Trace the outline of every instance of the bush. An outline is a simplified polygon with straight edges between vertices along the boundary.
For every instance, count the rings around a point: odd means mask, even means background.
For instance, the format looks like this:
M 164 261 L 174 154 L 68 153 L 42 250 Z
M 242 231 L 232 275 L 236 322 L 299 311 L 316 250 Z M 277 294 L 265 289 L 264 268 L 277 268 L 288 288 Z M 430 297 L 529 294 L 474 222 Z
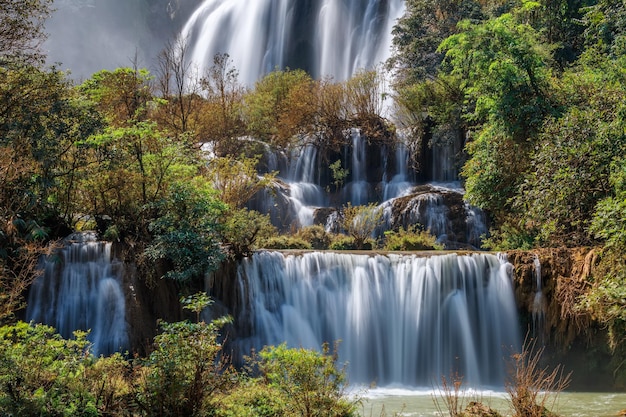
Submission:
M 311 244 L 296 236 L 282 235 L 269 238 L 260 243 L 264 249 L 297 249 L 308 250 L 312 249 Z
M 354 238 L 348 236 L 342 235 L 335 235 L 329 247 L 332 250 L 355 250 L 356 246 Z
M 284 343 L 276 347 L 272 346 L 263 348 L 260 352 L 255 365 L 259 370 L 270 387 L 281 393 L 286 405 L 286 415 L 306 417 L 348 417 L 357 415 L 356 408 L 358 400 L 348 400 L 345 395 L 347 381 L 344 369 L 337 369 L 337 354 L 330 354 L 328 344 L 323 344 L 321 352 L 314 351 L 301 348 L 288 348 Z
M 389 231 L 385 232 L 385 242 L 384 249 L 391 251 L 402 251 L 425 250 L 444 250 L 444 245 L 437 242 L 436 237 L 431 234 L 427 231 L 419 230 L 417 225 L 406 229 L 401 229 L 397 231 Z
M 218 221 L 227 207 L 214 196 L 214 191 L 209 188 L 206 183 L 200 181 L 195 183 L 176 183 L 170 187 L 168 196 L 154 204 L 154 208 L 157 213 L 157 218 L 150 223 L 149 228 L 153 236 L 152 242 L 146 247 L 144 254 L 148 260 L 155 262 L 164 261 L 169 263 L 170 269 L 164 277 L 183 282 L 202 277 L 206 273 L 215 269 L 224 258 L 220 245 L 219 234 L 221 227 Z
M 89 390 L 90 385 L 84 370 L 93 364 L 94 358 L 85 352 L 88 346 L 85 332 L 75 332 L 75 340 L 65 340 L 51 327 L 43 325 L 31 326 L 23 321 L 13 326 L 0 327 L 0 415 L 15 416 L 96 416 L 98 412 L 98 398 Z
M 320 225 L 314 225 L 312 226 L 304 227 L 297 232 L 295 236 L 309 243 L 313 249 L 319 250 L 323 250 L 328 249 L 331 243 L 331 235 L 327 233 L 324 227 Z
M 172 323 L 166 323 L 162 325 L 163 332 L 154 338 L 154 350 L 148 357 L 139 373 L 138 389 L 136 399 L 142 410 L 149 415 L 170 416 L 204 416 L 214 409 L 210 401 L 213 395 L 228 390 L 231 384 L 230 377 L 232 373 L 230 367 L 220 358 L 221 346 L 218 342 L 218 330 L 227 320 L 193 323 L 187 321 Z
M 253 210 L 249 210 L 244 208 L 231 211 L 227 214 L 222 234 L 224 242 L 231 256 L 236 259 L 251 255 L 253 250 L 260 246 L 264 246 L 267 240 L 271 239 L 277 235 L 277 230 L 271 223 L 269 215 L 265 215 Z
M 374 204 L 363 205 L 359 206 L 353 206 L 349 203 L 342 208 L 341 219 L 341 225 L 349 236 L 353 238 L 356 249 L 367 249 L 366 244 L 370 240 L 373 233 L 382 223 L 383 219 L 383 212 L 379 207 Z M 369 248 L 371 249 L 371 244 Z
M 221 397 L 214 397 L 212 401 L 219 404 L 215 413 L 215 417 L 278 417 L 287 416 L 287 405 L 279 389 L 269 385 L 264 382 L 263 378 L 256 379 L 250 378 L 243 380 L 230 392 L 226 395 Z

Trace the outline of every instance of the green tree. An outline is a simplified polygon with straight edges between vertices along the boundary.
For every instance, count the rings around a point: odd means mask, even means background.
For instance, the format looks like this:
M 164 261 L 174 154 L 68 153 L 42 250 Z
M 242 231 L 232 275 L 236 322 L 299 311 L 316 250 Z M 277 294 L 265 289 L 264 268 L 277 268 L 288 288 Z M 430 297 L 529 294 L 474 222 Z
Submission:
M 408 0 L 405 5 L 406 9 L 405 13 L 398 21 L 393 30 L 393 41 L 394 53 L 387 66 L 396 71 L 397 81 L 400 85 L 411 85 L 436 75 L 443 58 L 443 54 L 437 50 L 438 45 L 449 36 L 457 32 L 457 25 L 461 20 L 468 19 L 475 22 L 482 20 L 484 16 L 480 2 L 466 0 L 453 2 L 440 0 Z
M 40 52 L 39 47 L 45 38 L 44 25 L 46 19 L 52 11 L 51 7 L 53 0 L 3 0 L 0 4 L 0 65 L 5 66 L 8 61 L 37 62 L 41 61 L 43 57 Z
M 22 306 L 22 292 L 37 275 L 37 257 L 45 251 L 47 242 L 65 233 L 70 219 L 69 199 L 75 191 L 75 178 L 79 167 L 83 166 L 82 150 L 75 143 L 98 131 L 102 122 L 91 106 L 77 97 L 63 73 L 53 68 L 44 71 L 30 64 L 0 66 L 0 297 L 3 301 L 0 316 L 9 317 L 14 309 Z
M 222 228 L 220 220 L 227 207 L 216 198 L 213 190 L 201 179 L 197 179 L 194 183 L 174 183 L 169 189 L 167 195 L 153 204 L 155 211 L 154 220 L 150 221 L 149 229 L 153 239 L 145 248 L 144 255 L 150 260 L 156 262 L 166 262 L 166 271 L 165 277 L 181 282 L 187 282 L 194 278 L 202 278 L 204 274 L 215 269 L 224 258 L 224 254 L 220 246 L 220 232 Z
M 252 136 L 281 147 L 287 147 L 295 142 L 298 136 L 310 132 L 313 124 L 316 105 L 314 82 L 308 74 L 302 70 L 289 70 L 283 71 L 277 70 L 270 73 L 257 82 L 253 91 L 247 94 L 244 101 L 244 113 L 249 132 Z
M 277 235 L 277 230 L 271 223 L 269 215 L 264 215 L 256 211 L 243 208 L 238 209 L 232 209 L 227 212 L 223 220 L 222 241 L 228 251 L 230 256 L 236 259 L 251 255 L 254 249 L 256 249 L 268 239 Z
M 154 349 L 144 363 L 138 383 L 136 399 L 142 411 L 148 415 L 171 416 L 203 416 L 210 415 L 216 407 L 209 401 L 220 392 L 228 390 L 231 386 L 231 369 L 219 358 L 222 348 L 218 340 L 220 328 L 230 320 L 225 318 L 208 323 L 204 322 L 192 323 L 188 321 L 162 324 L 162 333 L 154 338 Z
M 93 102 L 98 109 L 106 118 L 111 127 L 125 127 L 140 122 L 145 121 L 148 115 L 148 103 L 153 100 L 151 84 L 152 76 L 146 69 L 124 67 L 113 70 L 103 70 L 93 74 L 91 78 L 83 82 L 78 88 L 82 95 Z
M 464 115 L 477 129 L 475 140 L 466 147 L 470 157 L 461 172 L 466 179 L 467 197 L 470 203 L 492 212 L 502 218 L 512 211 L 510 200 L 515 194 L 528 167 L 529 156 L 546 116 L 557 113 L 553 99 L 552 74 L 550 69 L 551 49 L 540 41 L 538 33 L 529 25 L 518 20 L 536 5 L 525 2 L 522 8 L 478 24 L 467 21 L 460 22 L 460 33 L 450 36 L 440 46 L 439 51 L 446 51 L 446 62 L 451 74 L 460 77 L 467 107 Z
M 75 333 L 76 340 L 64 340 L 50 327 L 42 325 L 31 326 L 22 322 L 12 326 L 0 327 L 0 414 L 5 415 L 36 416 L 98 416 L 96 398 L 90 391 L 85 376 L 85 371 L 93 363 L 93 357 L 85 353 L 88 343 L 84 332 Z
M 83 141 L 81 145 L 88 149 L 87 160 L 89 164 L 81 171 L 75 202 L 78 211 L 101 217 L 109 216 L 121 235 L 130 233 L 134 237 L 146 238 L 146 227 L 152 216 L 148 210 L 150 205 L 164 198 L 173 183 L 189 179 L 199 172 L 199 159 L 195 151 L 171 136 L 159 130 L 154 122 L 139 122 L 126 127 L 110 128 Z
M 266 347 L 259 352 L 259 358 L 255 365 L 271 387 L 275 387 L 284 396 L 287 407 L 288 415 L 296 415 L 304 417 L 343 417 L 356 416 L 356 401 L 350 401 L 346 396 L 347 381 L 344 369 L 337 368 L 337 353 L 331 353 L 328 344 L 323 344 L 321 352 L 314 351 L 301 348 L 288 348 L 284 343 L 283 345 Z

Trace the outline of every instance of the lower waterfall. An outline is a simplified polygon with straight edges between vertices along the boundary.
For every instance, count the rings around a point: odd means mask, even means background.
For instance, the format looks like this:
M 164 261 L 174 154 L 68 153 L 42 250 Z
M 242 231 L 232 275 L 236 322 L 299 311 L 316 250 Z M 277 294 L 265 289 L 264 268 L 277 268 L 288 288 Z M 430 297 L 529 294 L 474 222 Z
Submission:
M 76 234 L 67 238 L 65 247 L 43 261 L 43 274 L 35 280 L 30 290 L 26 314 L 27 320 L 52 326 L 65 338 L 71 338 L 75 330 L 89 331 L 88 340 L 92 343 L 91 351 L 95 356 L 123 352 L 129 348 L 127 324 L 125 314 L 125 298 L 121 283 L 123 267 L 122 262 L 111 259 L 111 242 L 96 241 L 95 234 Z
M 264 251 L 244 260 L 238 270 L 239 299 L 242 304 L 235 314 L 236 326 L 248 329 L 249 335 L 234 341 L 241 353 L 247 354 L 250 350 L 286 342 L 289 346 L 319 349 L 323 342 L 339 342 L 339 362 L 347 362 L 350 383 L 423 387 L 438 386 L 442 377 L 463 377 L 463 383 L 473 386 L 502 386 L 505 375 L 505 360 L 520 349 L 519 325 L 512 284 L 512 266 L 506 260 L 491 254 L 456 255 L 450 254 L 428 257 L 399 254 L 380 255 L 315 252 L 296 254 Z

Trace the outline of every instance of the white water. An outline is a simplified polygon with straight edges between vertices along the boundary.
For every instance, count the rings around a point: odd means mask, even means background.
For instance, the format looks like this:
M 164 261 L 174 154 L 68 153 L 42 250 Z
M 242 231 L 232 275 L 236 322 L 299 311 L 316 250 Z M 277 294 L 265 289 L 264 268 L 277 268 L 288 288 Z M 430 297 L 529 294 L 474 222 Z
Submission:
M 93 235 L 76 234 L 69 238 L 78 240 L 69 242 L 54 255 L 43 261 L 44 273 L 33 284 L 30 291 L 26 316 L 28 321 L 46 324 L 54 327 L 64 338 L 72 338 L 74 330 L 91 330 L 88 338 L 92 344 L 92 353 L 96 355 L 122 352 L 129 348 L 127 326 L 125 319 L 125 300 L 121 284 L 123 266 L 121 262 L 111 259 L 111 243 L 96 241 Z
M 546 310 L 546 301 L 543 294 L 541 270 L 541 265 L 539 257 L 536 255 L 533 262 L 534 267 L 535 285 L 535 293 L 532 308 L 532 326 L 533 334 L 538 337 L 542 337 L 543 335 Z
M 439 389 L 440 385 L 434 384 L 432 389 L 425 390 L 391 389 L 379 389 L 367 390 L 361 395 L 362 399 L 361 415 L 365 417 L 376 417 L 386 415 L 395 415 L 417 417 L 430 417 L 441 416 L 439 409 L 447 415 L 447 409 L 444 404 L 443 394 Z M 616 417 L 626 404 L 626 393 L 618 393 L 562 392 L 552 401 L 548 401 L 548 408 L 559 415 L 565 417 Z M 471 401 L 478 401 L 498 411 L 504 416 L 514 416 L 506 393 L 501 391 L 479 390 L 473 390 L 462 386 L 459 397 L 463 409 Z M 436 403 L 440 406 L 438 410 Z
M 216 53 L 228 53 L 239 71 L 241 80 L 251 87 L 260 77 L 277 68 L 303 68 L 316 78 L 331 76 L 340 81 L 346 80 L 359 69 L 370 69 L 387 59 L 390 53 L 392 27 L 404 11 L 404 0 L 316 0 L 305 2 L 298 0 L 205 0 L 187 21 L 180 36 L 190 42 L 191 61 L 200 71 L 211 66 L 213 57 Z
M 474 386 L 502 386 L 505 372 L 504 360 L 520 347 L 516 308 L 512 290 L 511 265 L 493 255 L 481 254 L 461 256 L 449 254 L 426 258 L 414 256 L 391 254 L 387 256 L 312 252 L 299 255 L 288 255 L 278 252 L 259 252 L 241 264 L 238 275 L 243 307 L 236 317 L 241 328 L 252 328 L 249 338 L 235 341 L 244 354 L 250 349 L 285 342 L 294 347 L 318 348 L 324 343 L 340 340 L 339 361 L 348 363 L 349 382 L 356 384 L 419 386 L 429 387 L 442 376 L 458 374 L 463 376 L 465 382 Z

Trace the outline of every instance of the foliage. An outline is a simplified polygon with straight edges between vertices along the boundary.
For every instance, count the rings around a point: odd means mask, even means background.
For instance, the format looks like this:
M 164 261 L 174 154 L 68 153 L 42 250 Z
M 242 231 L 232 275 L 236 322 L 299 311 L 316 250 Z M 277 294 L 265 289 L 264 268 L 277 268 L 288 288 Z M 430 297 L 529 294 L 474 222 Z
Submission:
M 300 237 L 296 236 L 282 235 L 277 236 L 273 236 L 263 240 L 260 244 L 262 248 L 267 249 L 297 249 L 308 250 L 313 248 L 311 244 Z
M 180 302 L 184 309 L 192 311 L 196 314 L 196 322 L 200 323 L 200 314 L 202 311 L 213 303 L 212 299 L 204 292 L 198 292 L 198 293 L 185 297 L 181 297 Z
M 209 141 L 213 143 L 215 152 L 218 156 L 237 155 L 242 153 L 241 147 L 246 142 L 238 140 L 246 130 L 242 119 L 242 110 L 244 94 L 244 88 L 238 81 L 238 72 L 227 54 L 216 54 L 213 59 L 213 64 L 201 81 L 201 85 L 207 93 L 207 98 L 204 112 L 203 129 L 199 132 L 203 141 Z
M 311 130 L 316 101 L 314 97 L 314 83 L 311 77 L 302 70 L 289 70 L 283 71 L 277 70 L 270 73 L 257 82 L 254 90 L 245 96 L 244 114 L 249 133 L 255 137 L 281 147 L 288 147 L 300 135 Z
M 356 403 L 346 399 L 345 394 L 347 383 L 344 371 L 338 368 L 336 363 L 337 359 L 336 353 L 331 355 L 328 344 L 323 344 L 321 352 L 314 351 L 301 348 L 289 348 L 284 345 L 266 347 L 258 353 L 259 359 L 256 365 L 268 384 L 282 393 L 287 404 L 288 415 L 296 415 L 304 417 L 322 416 L 335 417 L 341 416 L 346 417 L 356 415 Z
M 226 156 L 228 157 L 217 157 L 210 160 L 207 171 L 207 177 L 211 179 L 213 186 L 218 193 L 220 200 L 227 204 L 233 209 L 240 209 L 257 193 L 271 184 L 275 177 L 276 173 L 272 172 L 261 176 L 257 173 L 256 167 L 258 163 L 258 158 L 253 158 Z
M 156 216 L 149 226 L 153 239 L 143 252 L 150 261 L 167 261 L 170 267 L 164 277 L 183 282 L 196 278 L 200 278 L 206 273 L 216 268 L 224 256 L 220 244 L 219 235 L 221 228 L 219 220 L 226 209 L 223 203 L 215 198 L 211 189 L 201 181 L 194 184 L 174 183 L 170 189 L 168 195 L 154 204 Z
M 407 0 L 406 5 L 406 11 L 393 28 L 393 41 L 394 53 L 387 66 L 395 68 L 400 83 L 404 85 L 413 84 L 435 75 L 444 55 L 437 51 L 437 47 L 443 40 L 457 31 L 457 23 L 465 18 L 474 21 L 482 20 L 483 14 L 479 2 L 466 0 L 452 2 L 440 0 Z
M 431 250 L 444 250 L 444 245 L 437 242 L 437 237 L 432 235 L 427 231 L 423 230 L 418 224 L 405 229 L 401 229 L 397 231 L 385 231 L 385 237 L 384 250 L 395 251 Z
M 313 225 L 311 226 L 303 227 L 296 232 L 295 236 L 307 242 L 311 245 L 312 249 L 321 250 L 328 249 L 331 242 L 331 235 L 327 232 L 323 226 L 319 225 Z
M 92 101 L 105 116 L 112 127 L 122 127 L 146 120 L 148 108 L 148 103 L 153 99 L 150 84 L 152 77 L 148 71 L 143 69 L 125 67 L 116 69 L 112 71 L 102 70 L 94 74 L 79 86 L 79 91 L 87 98 Z
M 335 190 L 339 190 L 343 185 L 345 181 L 349 174 L 349 170 L 346 168 L 342 168 L 341 159 L 339 159 L 329 165 L 331 172 L 333 183 Z
M 612 195 L 599 202 L 591 227 L 591 231 L 605 242 L 605 246 L 600 255 L 599 263 L 593 272 L 593 281 L 590 289 L 579 302 L 581 308 L 589 313 L 597 320 L 606 325 L 609 331 L 609 345 L 612 350 L 619 352 L 623 355 L 623 349 L 626 338 L 626 264 L 624 255 L 626 251 L 626 188 L 626 164 L 622 158 L 612 164 L 610 180 L 614 190 Z
M 223 229 L 221 233 L 223 243 L 231 256 L 235 259 L 251 255 L 253 250 L 262 247 L 268 247 L 266 242 L 271 241 L 277 234 L 277 230 L 271 223 L 269 215 L 264 215 L 256 211 L 243 208 L 228 211 L 223 222 Z
M 51 7 L 53 0 L 3 0 L 0 4 L 0 65 L 5 66 L 8 61 L 36 62 L 43 59 L 39 50 L 40 44 L 45 40 L 44 23 L 52 11 Z
M 614 157 L 624 153 L 626 142 L 620 139 L 621 133 L 602 125 L 596 114 L 574 108 L 561 119 L 547 121 L 541 136 L 542 144 L 533 155 L 530 171 L 515 200 L 515 205 L 526 221 L 528 226 L 538 230 L 540 244 L 550 246 L 581 246 L 593 244 L 594 240 L 588 231 L 597 202 L 609 193 L 609 168 Z
M 92 365 L 93 358 L 84 352 L 88 345 L 85 332 L 75 332 L 76 340 L 64 340 L 50 327 L 42 325 L 31 326 L 22 322 L 13 326 L 0 328 L 0 414 L 7 415 L 34 416 L 52 416 L 56 415 L 77 416 L 94 416 L 98 414 L 99 398 L 89 391 L 85 370 Z
M 220 358 L 221 346 L 218 340 L 219 329 L 230 320 L 225 318 L 208 323 L 202 322 L 198 323 L 180 322 L 162 324 L 162 333 L 154 338 L 154 350 L 145 361 L 138 384 L 137 399 L 141 409 L 149 415 L 174 416 L 203 416 L 208 414 L 213 407 L 210 403 L 210 397 L 218 392 L 229 388 L 232 371 L 222 356 Z
M 549 46 L 541 43 L 538 34 L 531 26 L 519 22 L 514 13 L 507 13 L 479 24 L 464 21 L 459 25 L 461 32 L 451 36 L 442 42 L 438 50 L 446 52 L 446 65 L 450 66 L 451 73 L 462 76 L 466 83 L 465 89 L 467 97 L 475 103 L 474 109 L 466 114 L 473 121 L 494 123 L 515 141 L 524 141 L 540 128 L 543 118 L 552 112 L 552 105 L 550 101 L 550 72 L 549 63 L 551 59 Z
M 353 250 L 357 249 L 355 241 L 353 237 L 339 234 L 334 236 L 329 246 L 329 249 L 334 250 Z M 363 246 L 364 249 L 368 248 L 371 248 L 371 243 L 366 241 Z
M 604 240 L 607 248 L 623 251 L 626 250 L 626 158 L 612 162 L 610 180 L 614 190 L 613 195 L 607 197 L 599 202 L 591 226 L 591 230 L 595 236 Z
M 354 243 L 357 249 L 363 249 L 367 240 L 372 237 L 373 232 L 382 224 L 383 216 L 382 210 L 376 205 L 372 203 L 360 206 L 353 206 L 349 203 L 342 208 L 341 217 L 341 225 L 349 236 L 354 239 Z
M 296 417 L 296 414 L 289 414 L 286 402 L 286 400 L 278 388 L 264 383 L 259 379 L 247 378 L 249 379 L 242 379 L 240 383 L 224 396 L 214 397 L 212 401 L 220 404 L 219 408 L 215 412 L 215 416 L 220 417 L 286 417 L 292 415 Z
M 534 247 L 535 239 L 535 235 L 531 233 L 525 228 L 515 224 L 507 222 L 503 224 L 497 229 L 490 230 L 489 236 L 483 238 L 481 248 L 484 249 L 494 251 L 504 251 L 517 249 L 524 250 L 529 250 Z

